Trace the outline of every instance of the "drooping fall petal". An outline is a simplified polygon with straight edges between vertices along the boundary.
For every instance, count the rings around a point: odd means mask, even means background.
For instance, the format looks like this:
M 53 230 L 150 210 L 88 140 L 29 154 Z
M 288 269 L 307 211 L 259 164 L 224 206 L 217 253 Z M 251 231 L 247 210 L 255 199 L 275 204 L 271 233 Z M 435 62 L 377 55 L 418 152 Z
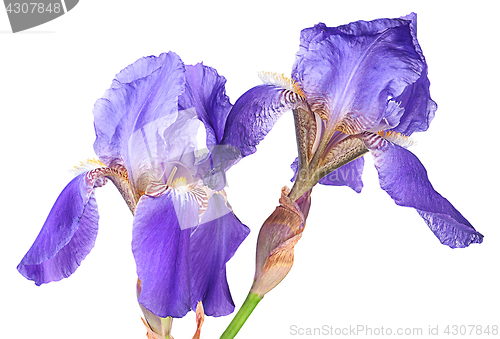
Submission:
M 189 282 L 189 270 L 188 261 L 190 228 L 182 229 L 176 212 L 174 201 L 175 197 L 171 189 L 159 197 L 142 196 L 137 206 L 133 226 L 132 249 L 137 267 L 137 274 L 141 282 L 141 293 L 139 297 L 139 302 L 150 311 L 163 318 L 168 316 L 177 317 L 182 317 L 191 309 Z M 186 212 L 197 215 L 198 211 L 198 206 L 192 203 L 191 210 Z
M 277 85 L 269 84 L 264 84 L 253 88 L 242 95 L 236 102 L 229 114 L 227 119 L 225 132 L 221 143 L 227 145 L 231 145 L 239 149 L 243 157 L 247 156 L 256 152 L 256 146 L 268 133 L 282 114 L 286 111 L 294 108 L 297 102 L 301 100 L 300 95 L 290 90 Z
M 191 236 L 189 251 L 191 286 L 191 308 L 195 309 L 198 302 L 203 301 L 205 313 L 210 316 L 222 316 L 232 313 L 234 309 L 234 304 L 230 294 L 226 276 L 226 264 L 235 253 L 238 248 L 250 231 L 246 226 L 242 224 L 225 204 L 223 195 L 215 194 L 209 200 L 207 211 L 203 214 L 200 224 Z
M 134 221 L 132 248 L 136 262 L 142 290 L 138 300 L 141 304 L 156 315 L 162 317 L 183 317 L 190 309 L 194 310 L 200 300 L 204 303 L 206 315 L 217 316 L 227 315 L 233 311 L 234 307 L 226 277 L 226 264 L 249 233 L 249 229 L 241 223 L 226 206 L 222 194 L 213 194 L 199 224 L 192 225 L 192 217 L 198 218 L 199 207 L 196 201 L 189 199 L 172 189 L 170 189 L 158 197 L 143 196 L 138 204 Z M 182 225 L 191 225 L 188 229 Z
M 473 243 L 482 243 L 483 235 L 476 231 L 473 227 L 448 200 L 441 196 L 433 187 L 428 178 L 425 168 L 414 154 L 402 147 L 384 140 L 377 136 L 371 136 L 371 141 L 366 144 L 374 158 L 375 166 L 378 171 L 381 188 L 385 190 L 398 205 L 415 208 L 425 221 L 429 227 L 442 243 L 452 248 L 466 247 Z
M 66 186 L 57 199 L 50 212 L 37 238 L 17 268 L 20 273 L 28 279 L 33 280 L 36 285 L 60 280 L 69 276 L 76 270 L 82 261 L 93 248 L 97 234 L 99 216 L 93 190 L 94 183 L 86 179 L 86 172 L 76 177 Z

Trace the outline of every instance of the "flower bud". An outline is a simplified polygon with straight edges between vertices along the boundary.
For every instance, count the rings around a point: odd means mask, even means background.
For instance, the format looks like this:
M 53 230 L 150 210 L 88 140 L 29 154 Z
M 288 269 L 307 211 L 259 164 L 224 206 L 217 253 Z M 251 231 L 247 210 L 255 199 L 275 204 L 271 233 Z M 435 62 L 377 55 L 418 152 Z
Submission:
M 261 298 L 283 280 L 290 270 L 293 264 L 294 256 L 294 247 L 300 239 L 305 226 L 305 222 L 310 204 L 310 191 L 306 193 L 295 202 L 292 202 L 288 197 L 289 189 L 284 186 L 280 200 L 280 204 L 264 223 L 260 231 L 257 243 L 256 271 L 252 288 L 250 292 L 256 294 Z

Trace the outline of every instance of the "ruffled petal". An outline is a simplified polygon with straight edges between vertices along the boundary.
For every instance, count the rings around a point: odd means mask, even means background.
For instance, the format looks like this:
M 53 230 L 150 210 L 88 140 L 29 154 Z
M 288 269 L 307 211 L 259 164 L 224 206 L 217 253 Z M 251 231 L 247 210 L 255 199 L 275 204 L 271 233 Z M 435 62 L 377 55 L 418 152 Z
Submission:
M 133 224 L 133 232 L 132 249 L 137 267 L 137 273 L 140 280 L 142 289 L 139 298 L 139 302 L 150 311 L 161 317 L 183 317 L 190 309 L 191 304 L 190 299 L 189 276 L 188 256 L 189 252 L 189 239 L 192 228 L 182 229 L 176 213 L 174 199 L 179 199 L 170 188 L 166 193 L 158 197 L 142 196 L 137 206 Z M 194 215 L 198 215 L 198 207 L 192 210 L 184 212 Z
M 198 64 L 194 66 L 186 66 L 186 75 L 187 83 L 186 90 L 179 99 L 179 103 L 180 109 L 185 109 L 194 108 L 198 117 L 205 125 L 207 137 L 206 142 L 208 147 L 219 144 L 223 136 L 227 117 L 232 106 L 225 92 L 225 87 L 226 79 L 218 74 L 215 69 L 202 64 Z
M 353 189 L 355 192 L 360 193 L 363 187 L 362 176 L 364 165 L 364 158 L 360 157 L 352 161 L 333 171 L 319 180 L 319 183 L 324 185 L 339 186 L 347 186 Z M 295 179 L 298 169 L 298 158 L 296 158 L 291 167 L 294 172 L 294 176 L 291 181 L 295 181 Z
M 17 268 L 20 273 L 28 279 L 33 280 L 36 285 L 60 280 L 69 276 L 74 272 L 93 247 L 97 236 L 99 216 L 93 190 L 93 183 L 88 181 L 85 173 L 76 177 L 64 188 L 52 208 L 37 238 Z
M 238 99 L 231 110 L 227 119 L 223 138 L 221 143 L 227 145 L 231 145 L 239 149 L 243 157 L 247 156 L 256 152 L 256 147 L 264 138 L 284 112 L 295 107 L 299 98 L 288 90 L 276 85 L 266 84 L 264 85 L 256 86 L 245 93 Z
M 183 228 L 184 219 L 192 217 L 198 218 L 199 208 L 197 204 L 174 190 L 170 189 L 158 197 L 142 196 L 137 207 L 134 222 L 132 248 L 137 267 L 137 273 L 141 283 L 140 303 L 149 310 L 160 317 L 182 317 L 191 309 L 195 309 L 198 302 L 202 301 L 207 315 L 218 316 L 230 314 L 234 309 L 234 305 L 227 285 L 225 265 L 248 234 L 250 230 L 238 220 L 225 204 L 223 196 L 215 193 L 209 201 L 208 206 L 197 227 Z M 183 209 L 179 210 L 181 204 Z
M 381 188 L 385 190 L 394 200 L 399 205 L 415 208 L 441 242 L 451 248 L 466 247 L 473 243 L 481 243 L 483 238 L 449 201 L 436 192 L 428 179 L 427 172 L 417 157 L 412 153 L 400 146 L 384 141 L 376 147 L 368 147 L 373 155 L 376 167 L 378 171 Z
M 301 45 L 293 69 L 292 76 L 301 86 L 312 109 L 321 116 L 327 115 L 333 127 L 348 116 L 350 120 L 355 120 L 359 131 L 377 128 L 384 120 L 397 122 L 404 111 L 389 105 L 392 99 L 401 95 L 407 86 L 413 84 L 424 74 L 425 62 L 411 28 L 412 21 L 403 19 L 384 19 L 369 22 L 359 21 L 345 26 L 330 28 L 321 23 L 312 28 L 304 29 L 301 34 Z
M 234 164 L 241 159 L 241 154 L 237 148 L 229 145 L 219 145 L 223 137 L 227 117 L 232 107 L 228 97 L 225 92 L 225 87 L 226 79 L 218 74 L 216 70 L 202 64 L 198 64 L 194 66 L 186 66 L 186 80 L 187 78 L 186 91 L 179 97 L 179 109 L 183 109 L 192 110 L 203 123 L 206 130 L 206 135 L 207 155 L 204 161 L 198 161 L 196 169 L 196 176 L 204 180 L 204 184 L 215 190 L 222 190 L 225 185 L 225 172 Z
M 434 117 L 437 109 L 437 105 L 430 97 L 429 87 L 430 83 L 426 75 L 427 73 L 427 66 L 421 77 L 414 83 L 406 87 L 402 94 L 393 100 L 394 104 L 403 109 L 403 113 L 398 121 L 393 124 L 388 124 L 388 126 L 382 126 L 381 130 L 388 127 L 395 131 L 408 136 L 415 132 L 419 132 L 426 131 Z
M 166 183 L 169 176 L 174 166 L 177 167 L 177 177 L 182 176 L 189 179 L 197 170 L 197 160 L 196 156 L 197 144 L 196 135 L 201 123 L 194 111 L 195 110 L 183 110 L 178 112 L 176 120 L 167 128 L 163 130 L 153 123 L 148 125 L 144 130 L 145 133 L 134 133 L 130 140 L 130 157 L 132 160 L 131 168 L 132 167 L 135 175 L 134 179 L 139 180 L 140 176 L 145 174 L 154 176 L 154 180 L 159 180 Z
M 249 233 L 249 228 L 242 224 L 225 204 L 224 197 L 219 194 L 214 194 L 209 201 L 207 211 L 203 214 L 200 225 L 191 236 L 190 249 L 191 308 L 195 309 L 198 302 L 202 300 L 205 314 L 212 316 L 224 316 L 234 311 L 234 304 L 229 289 L 226 276 L 226 264 Z
M 151 159 L 163 159 L 161 151 L 157 149 L 158 139 L 162 140 L 164 130 L 177 119 L 178 103 L 178 97 L 184 90 L 185 81 L 184 66 L 179 57 L 171 52 L 162 54 L 158 57 L 149 57 L 140 59 L 120 72 L 102 98 L 97 101 L 93 110 L 95 128 L 97 137 L 94 145 L 94 149 L 100 160 L 109 166 L 117 163 L 126 166 L 130 177 L 138 178 L 141 173 L 133 173 L 138 168 L 155 166 L 157 164 L 151 164 Z M 130 152 L 134 153 L 137 146 L 142 153 L 145 147 L 148 152 L 138 159 L 131 160 Z M 134 163 L 134 170 L 130 165 Z

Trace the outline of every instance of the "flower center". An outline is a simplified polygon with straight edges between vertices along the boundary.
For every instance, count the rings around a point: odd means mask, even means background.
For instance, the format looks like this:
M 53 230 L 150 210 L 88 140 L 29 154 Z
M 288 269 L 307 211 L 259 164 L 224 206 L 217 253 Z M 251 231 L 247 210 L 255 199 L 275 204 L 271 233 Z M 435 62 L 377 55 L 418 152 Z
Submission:
M 186 178 L 184 177 L 179 177 L 172 181 L 171 187 L 181 192 L 181 193 L 185 193 L 189 191 L 189 190 Z
M 414 145 L 415 141 L 409 136 L 407 136 L 399 132 L 396 132 L 389 130 L 382 131 L 384 130 L 376 132 L 378 135 L 387 140 L 402 147 L 407 148 Z

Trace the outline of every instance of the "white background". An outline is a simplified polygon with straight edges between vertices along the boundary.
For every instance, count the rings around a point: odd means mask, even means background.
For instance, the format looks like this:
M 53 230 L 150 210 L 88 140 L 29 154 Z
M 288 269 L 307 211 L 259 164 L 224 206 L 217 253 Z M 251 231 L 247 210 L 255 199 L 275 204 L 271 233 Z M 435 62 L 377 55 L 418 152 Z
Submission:
M 312 195 L 313 202 L 303 239 L 297 245 L 295 266 L 283 282 L 263 299 L 237 338 L 296 338 L 289 329 L 294 325 L 302 328 L 328 326 L 336 328 L 364 325 L 374 328 L 405 328 L 439 326 L 441 334 L 446 325 L 500 325 L 499 259 L 500 249 L 498 154 L 499 99 L 498 38 L 494 1 L 449 2 L 445 1 L 336 1 L 278 2 L 264 1 L 234 2 L 114 1 L 82 0 L 71 12 L 53 21 L 18 34 L 11 34 L 6 12 L 0 9 L 0 83 L 1 141 L 0 338 L 146 338 L 135 296 L 135 264 L 130 250 L 132 215 L 112 184 L 97 190 L 101 226 L 95 247 L 72 277 L 39 287 L 19 274 L 15 268 L 36 237 L 56 197 L 73 176 L 67 171 L 80 161 L 94 156 L 93 103 L 104 93 L 116 73 L 140 57 L 175 50 L 187 65 L 203 61 L 228 79 L 226 90 L 233 102 L 250 87 L 259 84 L 258 70 L 290 73 L 302 29 L 320 22 L 335 26 L 358 20 L 399 17 L 413 11 L 418 13 L 418 38 L 428 62 L 432 98 L 440 105 L 429 131 L 413 135 L 419 144 L 411 148 L 427 168 L 432 184 L 485 236 L 483 244 L 453 250 L 441 244 L 414 210 L 397 206 L 380 187 L 371 157 L 366 155 L 363 192 L 358 194 L 346 187 L 316 187 Z M 228 198 L 236 214 L 252 231 L 228 266 L 228 276 L 235 304 L 241 305 L 253 280 L 255 243 L 260 226 L 277 205 L 282 185 L 290 185 L 290 164 L 296 155 L 292 115 L 285 114 L 254 154 L 229 171 Z M 177 339 L 191 338 L 196 325 L 192 311 L 185 318 L 174 321 L 173 336 Z M 232 318 L 207 318 L 201 334 L 205 338 L 218 338 Z

